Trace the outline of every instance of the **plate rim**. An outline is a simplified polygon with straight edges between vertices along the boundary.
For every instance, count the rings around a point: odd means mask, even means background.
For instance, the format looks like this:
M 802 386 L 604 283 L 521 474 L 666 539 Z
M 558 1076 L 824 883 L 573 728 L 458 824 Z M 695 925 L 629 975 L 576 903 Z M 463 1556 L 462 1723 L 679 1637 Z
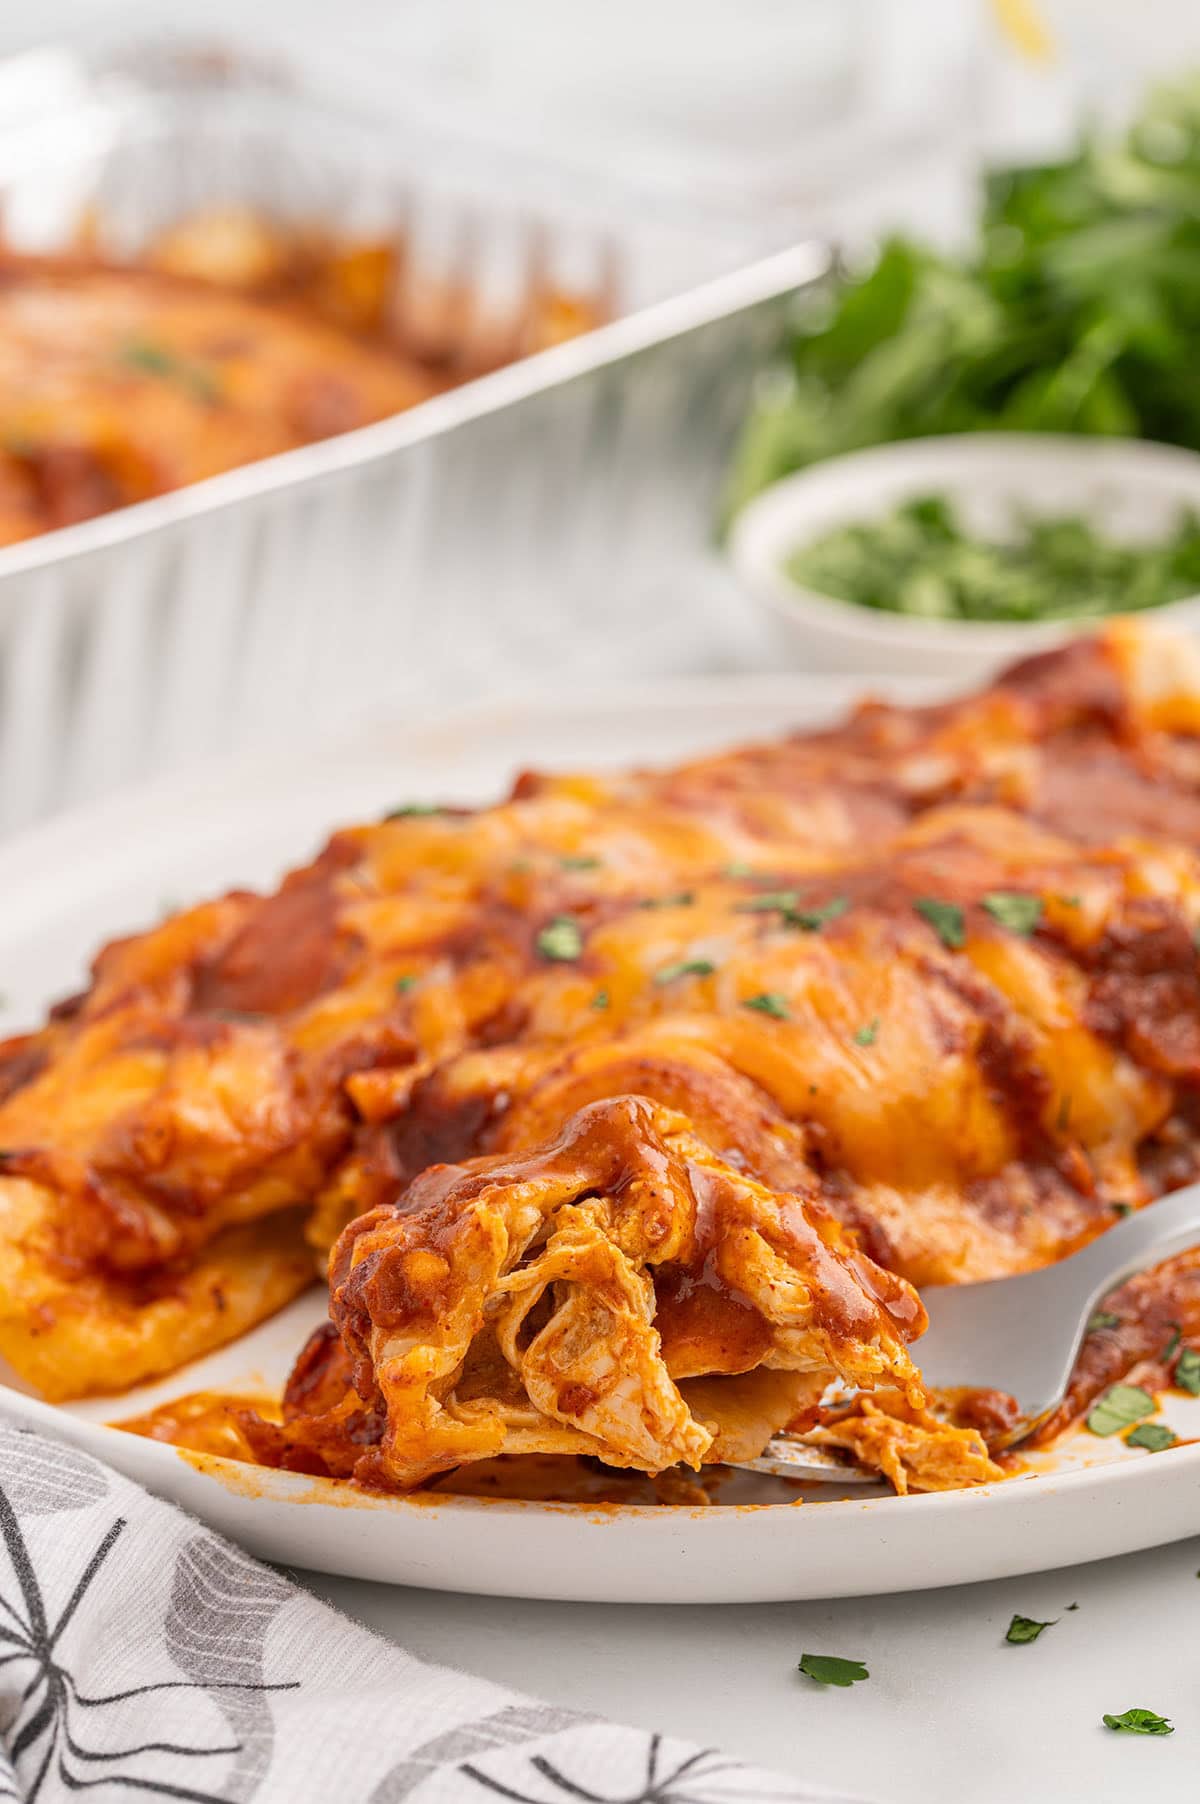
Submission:
M 178 1461 L 234 1491 L 248 1496 L 247 1481 L 237 1476 L 252 1471 L 263 1496 L 292 1507 L 366 1510 L 411 1514 L 477 1514 L 480 1510 L 515 1518 L 535 1513 L 585 1520 L 596 1514 L 634 1518 L 644 1522 L 687 1519 L 709 1522 L 732 1515 L 794 1513 L 800 1503 L 842 1518 L 904 1507 L 906 1518 L 918 1507 L 928 1516 L 955 1509 L 969 1499 L 973 1508 L 1018 1508 L 1020 1500 L 1049 1489 L 1092 1489 L 1148 1483 L 1154 1462 L 1171 1455 L 1175 1474 L 1186 1464 L 1200 1469 L 1200 1440 L 1185 1441 L 1142 1458 L 1105 1460 L 1057 1472 L 1016 1474 L 977 1486 L 902 1495 L 875 1487 L 862 1497 L 799 1497 L 789 1501 L 699 1505 L 578 1502 L 460 1495 L 423 1490 L 393 1495 L 360 1491 L 339 1479 L 252 1465 L 223 1455 L 194 1453 L 171 1443 L 133 1435 L 115 1424 L 86 1417 L 0 1382 L 0 1406 L 50 1428 L 65 1417 L 84 1435 L 120 1449 L 130 1438 L 141 1442 L 147 1458 L 159 1458 L 165 1472 Z M 120 1469 L 119 1458 L 108 1462 Z

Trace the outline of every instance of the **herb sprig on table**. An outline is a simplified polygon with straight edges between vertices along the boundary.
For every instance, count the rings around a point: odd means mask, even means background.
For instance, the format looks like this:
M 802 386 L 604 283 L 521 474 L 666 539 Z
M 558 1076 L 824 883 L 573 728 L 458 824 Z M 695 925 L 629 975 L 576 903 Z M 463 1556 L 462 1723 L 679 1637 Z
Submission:
M 871 272 L 811 298 L 772 382 L 765 383 L 742 438 L 725 497 L 729 515 L 776 478 L 824 458 L 896 439 L 986 429 L 1139 436 L 1200 448 L 1200 386 L 1189 379 L 1200 314 L 1200 78 L 1199 74 L 1152 93 L 1135 125 L 1120 138 L 1091 138 L 1061 162 L 992 172 L 983 187 L 977 247 L 967 257 L 947 257 L 901 237 L 886 243 Z

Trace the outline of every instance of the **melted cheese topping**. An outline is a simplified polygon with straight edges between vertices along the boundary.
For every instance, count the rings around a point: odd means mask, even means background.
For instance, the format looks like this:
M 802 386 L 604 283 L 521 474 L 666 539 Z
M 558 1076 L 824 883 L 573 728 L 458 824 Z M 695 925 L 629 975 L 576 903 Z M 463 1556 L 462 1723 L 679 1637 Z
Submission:
M 416 362 L 356 338 L 284 299 L 261 299 L 146 270 L 7 260 L 0 262 L 0 544 L 7 544 L 161 494 L 229 469 L 385 418 L 446 386 Z

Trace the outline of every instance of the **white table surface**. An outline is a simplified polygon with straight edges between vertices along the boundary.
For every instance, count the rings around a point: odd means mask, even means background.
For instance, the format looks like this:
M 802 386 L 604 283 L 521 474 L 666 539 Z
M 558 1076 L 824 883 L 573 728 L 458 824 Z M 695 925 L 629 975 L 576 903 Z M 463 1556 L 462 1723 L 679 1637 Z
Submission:
M 299 1575 L 315 1593 L 427 1660 L 458 1667 L 559 1703 L 721 1747 L 779 1770 L 891 1804 L 1120 1804 L 1135 1798 L 1183 1804 L 1200 1792 L 1200 1590 L 1200 1539 L 1117 1560 L 1025 1578 L 949 1590 L 829 1602 L 722 1607 L 583 1605 L 476 1598 Z M 816 1687 L 795 1670 L 805 1650 L 862 1659 L 871 1678 L 847 1690 Z M 1117 1734 L 1103 1728 L 1100 1717 L 1136 1706 L 1151 1708 L 1177 1724 L 1169 1739 Z M 1059 1621 L 1031 1645 L 1007 1646 L 1002 1638 L 1013 1613 Z

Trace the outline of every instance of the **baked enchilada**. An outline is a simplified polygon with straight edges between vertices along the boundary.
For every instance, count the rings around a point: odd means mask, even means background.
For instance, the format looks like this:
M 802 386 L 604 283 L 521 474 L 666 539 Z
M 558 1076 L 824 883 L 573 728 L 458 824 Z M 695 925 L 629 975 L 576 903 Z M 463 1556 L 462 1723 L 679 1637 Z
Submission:
M 548 289 L 527 295 L 517 318 L 489 322 L 461 291 L 417 292 L 404 276 L 402 255 L 391 243 L 336 244 L 314 236 L 285 236 L 254 216 L 234 212 L 197 214 L 164 233 L 136 266 L 111 265 L 85 255 L 37 258 L 0 250 L 0 545 L 10 544 L 150 498 L 246 464 L 384 419 L 475 375 L 599 323 L 600 308 Z
M 325 1271 L 330 1320 L 301 1353 L 279 1408 L 228 1407 L 224 1429 L 245 1457 L 397 1490 L 497 1454 L 591 1454 L 611 1466 L 654 1472 L 749 1456 L 779 1427 L 805 1428 L 877 1465 L 903 1490 L 994 1478 L 989 1436 L 1004 1423 L 1003 1398 L 927 1396 L 919 1378 L 920 1286 L 1020 1271 L 1058 1258 L 1195 1171 L 1200 1060 L 1200 675 L 1178 643 L 1123 625 L 1024 664 L 966 701 L 915 710 L 868 703 L 840 726 L 656 772 L 523 777 L 500 806 L 470 812 L 405 801 L 384 821 L 345 830 L 269 897 L 234 892 L 103 950 L 86 991 L 0 1053 L 0 1350 L 27 1382 L 51 1396 L 119 1390 L 236 1336 Z M 1088 1344 L 1064 1421 L 1180 1324 L 1173 1355 L 1200 1333 L 1192 1258 L 1127 1285 L 1120 1333 Z

